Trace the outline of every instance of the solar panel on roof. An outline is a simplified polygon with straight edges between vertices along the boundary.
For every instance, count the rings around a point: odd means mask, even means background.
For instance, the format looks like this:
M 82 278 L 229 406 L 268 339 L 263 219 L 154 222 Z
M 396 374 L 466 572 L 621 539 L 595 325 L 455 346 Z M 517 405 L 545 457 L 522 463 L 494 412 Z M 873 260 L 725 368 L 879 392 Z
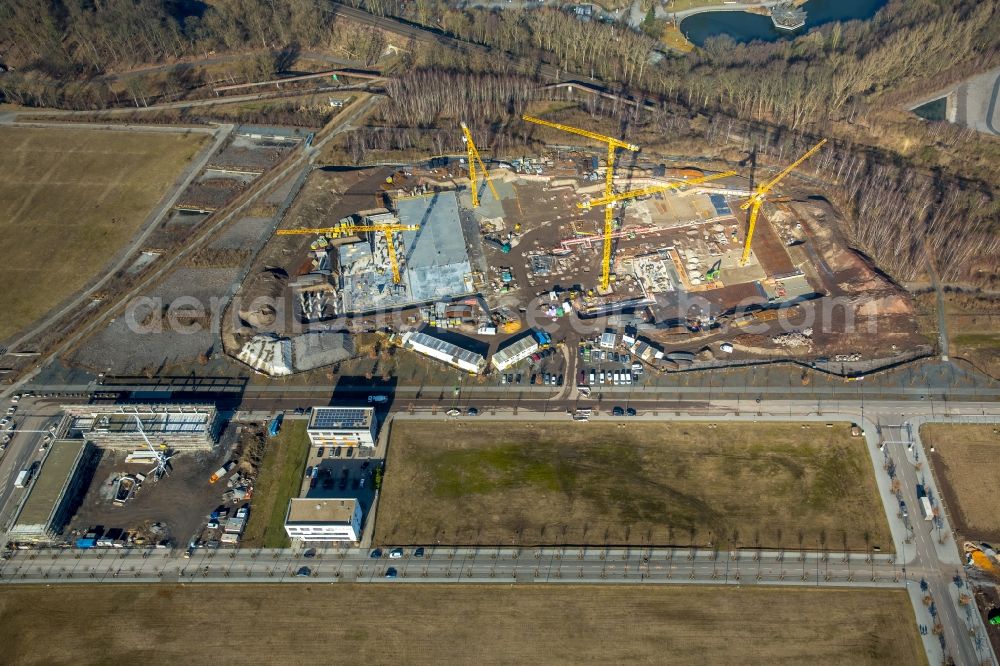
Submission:
M 356 428 L 365 427 L 367 423 L 369 410 L 364 408 L 331 408 L 329 409 L 319 408 L 314 410 L 314 415 L 312 427 L 317 428 Z
M 732 213 L 732 212 L 724 196 L 720 194 L 710 194 L 709 196 L 710 200 L 719 216 L 728 215 Z

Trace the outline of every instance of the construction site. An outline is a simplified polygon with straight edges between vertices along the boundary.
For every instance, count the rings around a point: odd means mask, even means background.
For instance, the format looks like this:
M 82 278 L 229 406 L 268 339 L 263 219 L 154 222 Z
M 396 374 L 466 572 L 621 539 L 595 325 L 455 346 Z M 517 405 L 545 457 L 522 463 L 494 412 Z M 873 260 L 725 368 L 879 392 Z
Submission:
M 375 330 L 397 335 L 402 347 L 416 331 L 485 358 L 525 328 L 541 328 L 556 342 L 585 338 L 606 328 L 639 334 L 660 348 L 712 351 L 710 359 L 853 357 L 861 350 L 887 358 L 925 342 L 916 332 L 908 297 L 846 246 L 836 232 L 838 214 L 830 203 L 794 179 L 795 170 L 824 148 L 824 139 L 778 170 L 733 171 L 664 164 L 643 157 L 639 145 L 526 115 L 523 120 L 589 139 L 597 150 L 564 147 L 514 159 L 483 159 L 468 128 L 461 126 L 468 153 L 395 168 L 372 169 L 340 198 L 329 193 L 344 186 L 343 175 L 314 171 L 296 201 L 296 214 L 288 214 L 240 293 L 240 303 L 259 303 L 262 294 L 276 303 L 241 313 L 224 338 L 229 353 L 264 375 L 286 375 L 351 357 L 350 333 Z M 305 339 L 316 349 L 332 349 L 327 363 L 295 359 Z M 472 360 L 466 366 L 444 361 L 477 375 L 489 365 Z M 869 337 L 874 326 L 880 335 L 875 345 Z

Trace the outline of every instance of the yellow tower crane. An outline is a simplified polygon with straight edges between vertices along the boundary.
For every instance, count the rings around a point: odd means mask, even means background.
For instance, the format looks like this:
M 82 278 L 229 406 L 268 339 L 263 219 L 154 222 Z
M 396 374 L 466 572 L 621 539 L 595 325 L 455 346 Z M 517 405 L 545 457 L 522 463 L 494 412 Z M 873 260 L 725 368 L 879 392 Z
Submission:
M 479 201 L 476 166 L 478 162 L 486 182 L 493 195 L 495 200 L 499 201 L 499 197 L 492 182 L 487 169 L 473 141 L 472 135 L 465 122 L 461 122 L 461 127 L 464 135 L 462 140 L 466 143 L 468 168 L 471 190 L 471 201 L 474 208 L 479 206 Z
M 578 208 L 589 209 L 596 206 L 607 205 L 612 205 L 617 202 L 640 197 L 673 189 L 678 190 L 685 187 L 736 175 L 735 170 L 722 173 L 694 178 L 689 180 L 655 185 L 611 195 L 578 204 Z
M 586 137 L 607 144 L 608 150 L 604 197 L 608 198 L 614 196 L 613 185 L 613 173 L 616 150 L 620 148 L 635 152 L 639 150 L 639 146 L 624 141 L 585 130 L 540 119 L 532 116 L 525 115 L 521 117 L 526 121 Z M 608 290 L 610 282 L 611 252 L 613 228 L 613 203 L 605 206 L 604 237 L 601 282 L 601 290 Z
M 399 266 L 392 236 L 393 232 L 410 231 L 416 231 L 420 227 L 416 225 L 390 224 L 373 224 L 361 225 L 350 223 L 342 223 L 337 226 L 324 228 L 281 229 L 277 231 L 277 235 L 297 235 L 324 234 L 336 237 L 353 235 L 363 232 L 370 232 L 383 233 L 386 239 L 388 256 L 392 271 L 394 283 L 399 284 L 400 280 Z
M 823 139 L 767 183 L 757 186 L 755 191 L 741 206 L 742 210 L 750 209 L 748 229 L 740 264 L 743 267 L 748 261 L 751 249 L 751 243 L 755 229 L 757 218 L 761 207 L 765 201 L 765 197 L 773 187 L 793 170 L 817 152 L 828 140 Z

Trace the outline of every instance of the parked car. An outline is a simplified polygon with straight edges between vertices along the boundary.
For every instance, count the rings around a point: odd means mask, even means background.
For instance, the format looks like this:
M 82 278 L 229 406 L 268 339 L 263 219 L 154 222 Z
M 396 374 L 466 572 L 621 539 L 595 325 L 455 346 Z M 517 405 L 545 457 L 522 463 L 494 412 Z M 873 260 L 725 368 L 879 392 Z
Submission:
M 402 548 L 394 548 L 389 553 L 389 559 L 400 559 L 404 556 L 404 552 Z
M 626 416 L 633 417 L 637 416 L 637 411 L 633 408 L 630 407 L 626 409 Z
M 385 578 L 390 579 L 394 579 L 398 577 L 398 571 L 393 567 L 389 567 L 385 573 Z
M 615 416 L 620 417 L 625 415 L 623 408 L 619 406 L 615 406 L 612 411 L 612 415 Z
M 373 559 L 378 559 L 382 557 L 382 553 L 381 549 L 375 549 L 371 551 L 370 556 Z
M 470 416 L 476 416 L 479 414 L 479 410 L 477 408 L 473 407 L 469 407 L 467 411 L 467 415 Z
M 412 556 L 415 558 L 422 558 L 424 555 L 424 548 L 422 547 L 417 547 L 413 552 Z
M 369 403 L 375 403 L 379 404 L 388 402 L 388 397 L 384 395 L 371 395 L 367 397 Z
M 298 577 L 307 577 L 311 576 L 311 570 L 308 566 L 304 566 L 299 568 L 295 575 Z

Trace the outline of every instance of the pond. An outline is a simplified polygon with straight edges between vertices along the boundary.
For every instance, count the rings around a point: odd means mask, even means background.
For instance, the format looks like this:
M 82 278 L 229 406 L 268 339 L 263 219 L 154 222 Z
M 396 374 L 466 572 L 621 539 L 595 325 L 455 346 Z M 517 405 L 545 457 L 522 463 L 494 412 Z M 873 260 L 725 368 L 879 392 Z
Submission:
M 887 0 L 810 0 L 802 7 L 807 13 L 807 21 L 804 27 L 793 32 L 777 30 L 768 16 L 737 11 L 707 12 L 693 15 L 681 22 L 681 30 L 689 41 L 699 46 L 703 45 L 708 38 L 727 35 L 737 42 L 745 43 L 757 40 L 771 42 L 800 35 L 813 28 L 830 22 L 871 19 Z

